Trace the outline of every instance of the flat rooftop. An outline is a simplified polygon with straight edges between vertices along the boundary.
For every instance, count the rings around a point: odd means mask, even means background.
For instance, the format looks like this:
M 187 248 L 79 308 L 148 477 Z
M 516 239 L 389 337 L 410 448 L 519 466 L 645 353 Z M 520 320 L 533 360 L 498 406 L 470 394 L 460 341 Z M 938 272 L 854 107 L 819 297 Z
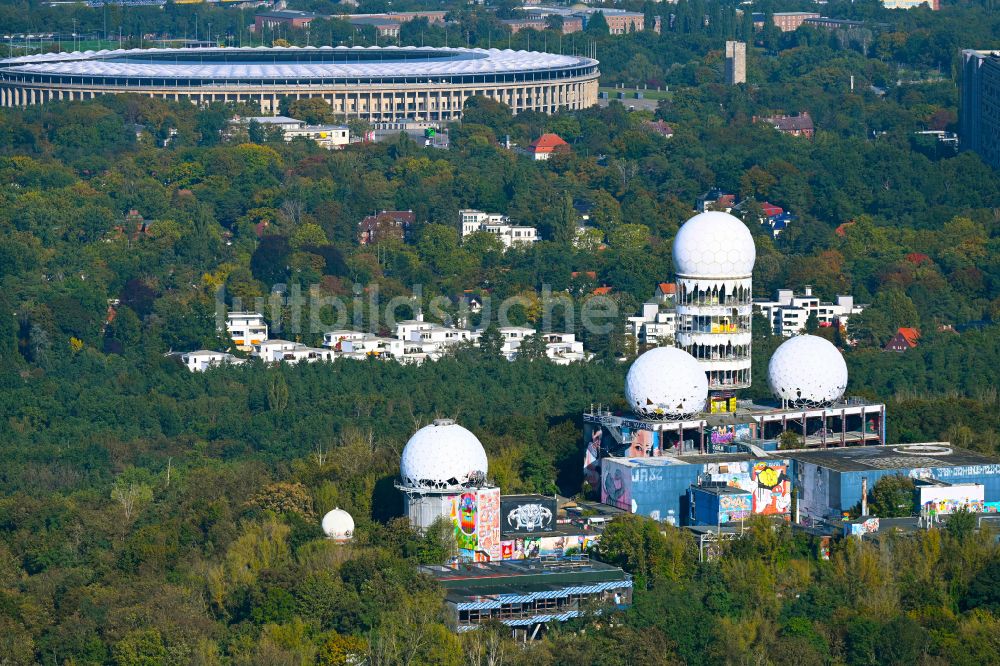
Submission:
M 686 428 L 697 428 L 702 422 L 710 426 L 730 425 L 756 422 L 757 420 L 772 421 L 780 420 L 784 417 L 792 418 L 804 415 L 808 418 L 821 417 L 825 412 L 828 417 L 839 416 L 842 412 L 853 415 L 859 414 L 862 409 L 872 412 L 884 409 L 884 403 L 856 397 L 847 397 L 826 406 L 783 406 L 778 402 L 754 402 L 740 399 L 736 411 L 719 413 L 701 412 L 688 418 L 676 419 L 651 419 L 629 412 L 611 412 L 600 408 L 584 412 L 583 417 L 586 422 L 618 423 L 623 422 L 631 426 L 654 430 L 666 429 L 675 430 L 680 423 Z
M 996 466 L 996 471 L 1000 474 L 1000 458 L 955 447 L 945 441 L 932 443 L 888 445 L 805 450 L 781 451 L 779 455 L 796 461 L 814 464 L 841 472 L 970 466 Z
M 513 494 L 509 495 L 501 495 L 501 501 L 508 501 L 517 503 L 526 502 L 556 501 L 558 505 L 558 497 L 539 494 Z
M 858 397 L 846 397 L 826 406 L 792 406 L 782 407 L 779 402 L 763 402 L 739 401 L 737 414 L 745 412 L 757 416 L 768 414 L 789 414 L 806 412 L 812 414 L 824 411 L 833 412 L 856 409 L 863 407 L 883 407 L 885 403 Z
M 556 525 L 550 532 L 537 529 L 531 532 L 523 530 L 518 531 L 501 527 L 501 540 L 512 540 L 567 538 L 573 539 L 580 537 L 596 538 L 603 532 L 604 524 L 598 524 L 587 526 L 571 523 L 568 524 Z
M 761 456 L 746 452 L 728 453 L 710 453 L 702 454 L 698 453 L 675 456 L 645 457 L 628 458 L 620 457 L 605 457 L 603 461 L 613 461 L 617 464 L 631 468 L 642 468 L 663 467 L 694 464 L 699 465 L 713 463 L 742 462 L 756 461 L 763 459 L 781 459 L 789 457 L 783 451 L 774 451 L 765 456 Z
M 420 567 L 421 571 L 435 578 L 451 595 L 474 596 L 526 592 L 538 589 L 552 589 L 585 583 L 597 583 L 629 580 L 629 576 L 620 568 L 595 560 L 570 558 L 553 560 L 536 559 L 526 560 L 511 560 L 453 565 L 425 565 Z
M 703 486 L 695 486 L 694 488 L 699 491 L 715 495 L 750 495 L 749 491 L 736 487 L 724 485 L 705 485 Z

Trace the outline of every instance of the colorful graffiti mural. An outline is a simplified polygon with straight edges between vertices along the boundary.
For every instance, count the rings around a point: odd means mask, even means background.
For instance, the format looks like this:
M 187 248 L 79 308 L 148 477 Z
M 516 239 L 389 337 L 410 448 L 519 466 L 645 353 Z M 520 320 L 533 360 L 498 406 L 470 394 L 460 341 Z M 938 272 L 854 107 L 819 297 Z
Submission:
M 478 537 L 476 528 L 477 508 L 476 496 L 472 491 L 452 498 L 452 505 L 451 518 L 455 528 L 455 537 L 457 546 L 460 551 L 468 551 L 462 555 L 472 559 L 478 546 Z
M 981 514 L 985 509 L 985 489 L 983 485 L 967 483 L 939 485 L 937 481 L 922 482 L 917 480 L 916 497 L 917 503 L 923 515 L 932 518 L 941 515 L 945 515 L 963 510 Z
M 705 472 L 712 481 L 723 482 L 730 486 L 746 490 L 752 494 L 752 513 L 770 515 L 781 515 L 790 513 L 791 503 L 791 481 L 788 475 L 789 463 L 785 460 L 774 461 L 711 463 L 705 465 Z
M 748 441 L 754 438 L 757 430 L 756 424 L 750 423 L 742 423 L 738 424 L 733 424 L 721 425 L 712 427 L 709 436 L 711 443 L 715 445 L 725 445 L 740 441 Z
M 499 514 L 500 496 L 498 488 L 487 488 L 476 491 L 470 491 L 452 497 L 450 518 L 454 526 L 454 531 L 460 561 L 488 561 L 501 558 Z
M 870 517 L 864 520 L 845 524 L 845 536 L 856 536 L 860 537 L 869 534 L 875 533 L 879 531 L 880 522 L 878 517 Z
M 479 510 L 479 550 L 492 560 L 501 558 L 500 535 L 500 491 L 498 487 L 478 490 Z
M 981 500 L 969 499 L 939 499 L 926 502 L 922 505 L 921 510 L 925 516 L 932 517 L 951 514 L 960 511 L 965 511 L 973 513 L 984 513 L 997 512 L 987 510 L 987 504 L 998 504 L 996 503 L 987 503 Z
M 721 495 L 719 498 L 719 523 L 736 522 L 744 520 L 750 516 L 752 512 L 752 500 L 750 495 Z
M 710 436 L 710 440 L 713 445 L 720 445 L 729 444 L 735 441 L 735 434 L 734 430 L 727 426 L 717 426 L 712 429 Z
M 660 433 L 655 431 L 643 430 L 629 431 L 623 428 L 623 435 L 630 436 L 630 442 L 625 454 L 626 457 L 653 457 L 661 455 L 660 444 Z
M 515 560 L 542 557 L 566 557 L 587 552 L 599 542 L 599 535 L 568 535 L 570 536 L 530 537 L 505 540 L 501 542 L 502 560 Z
M 756 486 L 753 491 L 754 512 L 767 515 L 788 514 L 791 507 L 791 483 L 787 473 L 789 468 L 787 464 L 781 465 L 762 462 L 757 462 L 752 469 L 752 479 Z

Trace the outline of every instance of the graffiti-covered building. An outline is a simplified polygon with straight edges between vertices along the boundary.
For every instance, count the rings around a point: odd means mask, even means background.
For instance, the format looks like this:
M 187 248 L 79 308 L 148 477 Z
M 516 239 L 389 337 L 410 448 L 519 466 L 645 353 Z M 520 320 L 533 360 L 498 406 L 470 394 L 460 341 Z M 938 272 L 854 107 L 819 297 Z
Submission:
M 914 502 L 914 515 L 924 509 L 919 504 L 935 502 L 929 509 L 935 514 L 952 512 L 957 506 L 979 513 L 1000 513 L 1000 458 L 962 449 L 945 442 L 804 451 L 782 453 L 792 460 L 794 483 L 798 490 L 798 505 L 801 518 L 808 523 L 830 518 L 836 518 L 860 505 L 864 486 L 871 489 L 880 478 L 890 475 L 903 475 L 912 479 L 938 482 L 919 484 Z M 970 486 L 976 487 L 973 493 Z
M 791 508 L 791 473 L 789 460 L 782 458 L 757 457 L 751 454 L 699 454 L 654 458 L 606 458 L 602 467 L 601 497 L 603 502 L 624 510 L 659 520 L 675 520 L 677 524 L 704 524 L 697 513 L 693 516 L 691 507 L 692 491 L 701 488 L 722 485 L 737 489 L 749 495 L 746 500 L 750 514 L 789 516 Z M 733 512 L 733 520 L 745 517 Z

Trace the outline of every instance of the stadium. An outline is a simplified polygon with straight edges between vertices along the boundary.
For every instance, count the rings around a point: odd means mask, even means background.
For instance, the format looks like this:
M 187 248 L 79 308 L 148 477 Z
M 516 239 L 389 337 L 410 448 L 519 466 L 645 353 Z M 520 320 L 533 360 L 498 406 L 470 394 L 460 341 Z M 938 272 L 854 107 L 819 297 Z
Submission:
M 205 48 L 137 49 L 39 54 L 0 60 L 0 106 L 8 107 L 40 104 L 56 100 L 82 100 L 105 94 L 132 93 L 173 100 L 187 100 L 200 105 L 216 102 L 258 103 L 263 114 L 277 114 L 282 99 L 320 98 L 329 103 L 334 113 L 376 121 L 406 118 L 429 120 L 454 120 L 460 118 L 465 103 L 471 96 L 484 96 L 509 105 L 515 113 L 530 111 L 552 113 L 562 109 L 581 109 L 597 104 L 599 70 L 597 61 L 588 57 L 512 50 L 420 47 L 260 47 L 252 48 Z

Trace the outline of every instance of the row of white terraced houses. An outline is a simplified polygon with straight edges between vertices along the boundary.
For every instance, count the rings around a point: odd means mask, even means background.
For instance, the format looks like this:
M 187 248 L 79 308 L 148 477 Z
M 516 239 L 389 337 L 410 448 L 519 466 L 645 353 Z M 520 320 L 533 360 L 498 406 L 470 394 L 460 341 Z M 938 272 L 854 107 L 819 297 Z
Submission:
M 416 319 L 397 322 L 394 338 L 346 329 L 330 331 L 324 334 L 323 347 L 316 348 L 297 342 L 268 338 L 268 326 L 260 313 L 234 312 L 227 315 L 227 329 L 236 347 L 268 363 L 333 361 L 339 358 L 364 359 L 371 357 L 396 360 L 403 363 L 420 363 L 426 360 L 437 360 L 456 345 L 467 341 L 477 345 L 483 331 L 457 328 L 424 321 L 421 315 Z M 587 360 L 589 356 L 574 334 L 552 332 L 544 334 L 547 355 L 554 363 L 561 364 Z M 176 355 L 189 370 L 195 372 L 226 364 L 241 364 L 246 360 L 227 352 L 199 350 Z M 503 340 L 501 352 L 509 361 L 516 358 L 520 345 L 525 338 L 537 332 L 531 327 L 509 326 L 498 328 Z

